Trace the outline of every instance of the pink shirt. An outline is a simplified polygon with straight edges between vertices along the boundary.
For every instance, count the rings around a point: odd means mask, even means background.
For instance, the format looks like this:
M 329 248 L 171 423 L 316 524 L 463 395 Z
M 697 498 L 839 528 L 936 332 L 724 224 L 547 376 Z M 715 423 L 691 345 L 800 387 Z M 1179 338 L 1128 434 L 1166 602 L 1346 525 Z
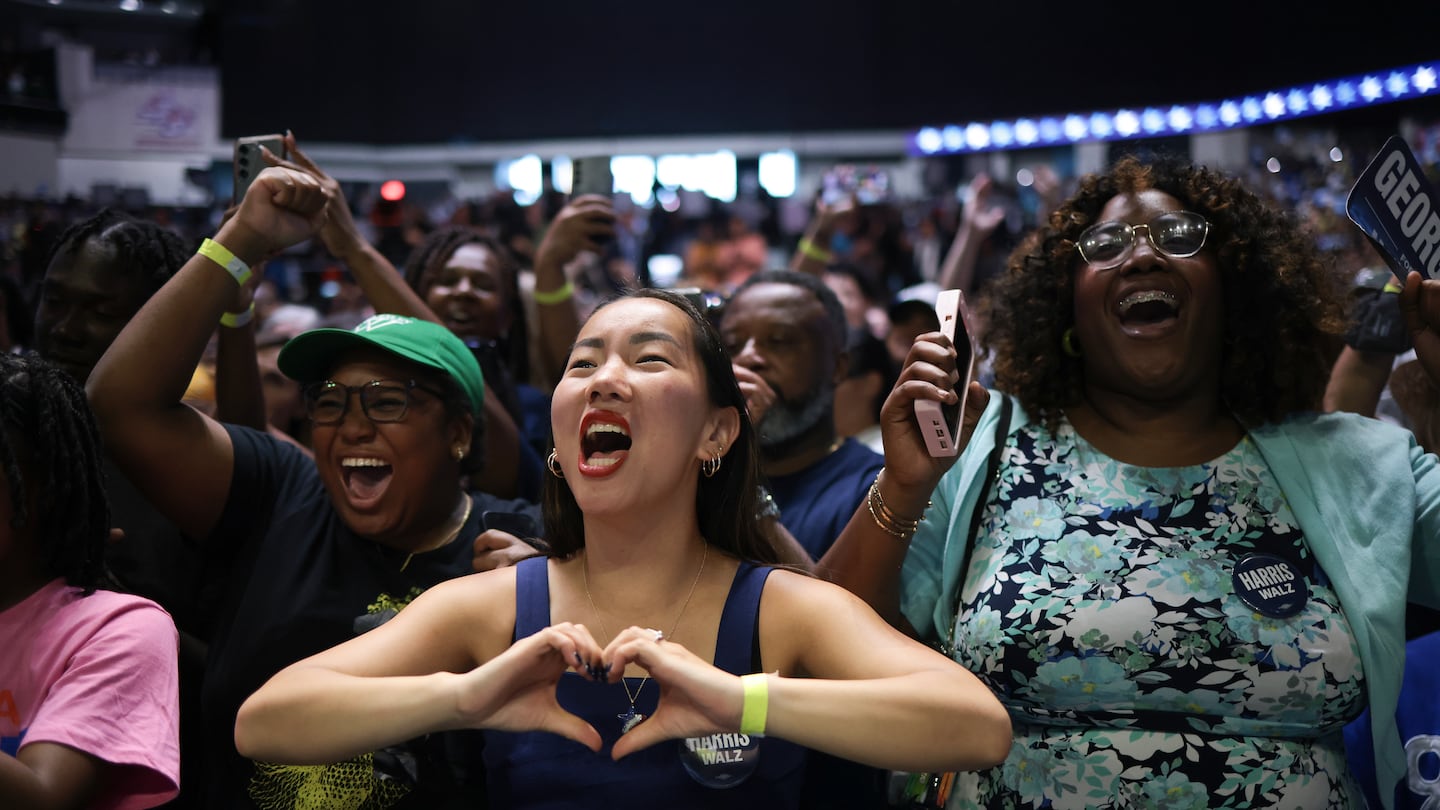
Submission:
M 37 741 L 63 744 L 118 766 L 91 807 L 124 810 L 152 807 L 177 796 L 179 779 L 177 633 L 170 615 L 149 599 L 101 590 L 88 596 L 56 579 L 0 614 L 0 751 L 13 755 Z

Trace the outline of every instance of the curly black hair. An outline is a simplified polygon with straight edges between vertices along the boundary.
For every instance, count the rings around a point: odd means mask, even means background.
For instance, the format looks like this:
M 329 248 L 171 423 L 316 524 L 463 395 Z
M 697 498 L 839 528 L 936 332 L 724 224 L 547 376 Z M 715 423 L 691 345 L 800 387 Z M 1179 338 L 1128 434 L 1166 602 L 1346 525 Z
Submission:
M 140 282 L 146 300 L 163 286 L 186 262 L 194 251 L 180 235 L 153 222 L 137 219 L 117 210 L 106 208 L 85 219 L 74 223 L 61 234 L 47 258 L 47 267 L 60 253 L 73 254 L 90 239 L 115 248 L 115 261 L 110 269 Z
M 0 468 L 7 483 L 12 514 L 9 531 L 23 530 L 36 542 L 44 543 L 40 558 L 48 577 L 63 577 L 67 583 L 92 593 L 105 575 L 104 555 L 110 527 L 110 510 L 105 487 L 104 456 L 98 431 L 80 383 L 33 352 L 22 355 L 0 353 Z
M 992 353 L 996 388 L 1016 396 L 1027 411 L 1054 431 L 1064 408 L 1083 399 L 1083 363 L 1062 351 L 1062 336 L 1074 323 L 1074 278 L 1081 260 L 1074 246 L 1082 231 L 1096 222 L 1105 204 L 1114 196 L 1153 189 L 1165 192 L 1210 221 L 1210 237 L 1205 249 L 1213 251 L 1220 272 L 1225 318 L 1220 393 L 1223 402 L 1242 423 L 1252 425 L 1277 422 L 1294 413 L 1318 409 L 1328 378 L 1334 342 L 1346 326 L 1342 283 L 1323 257 L 1316 241 L 1293 214 L 1275 208 L 1232 176 L 1167 155 L 1148 162 L 1126 156 L 1106 172 L 1083 177 L 1075 195 L 1056 209 L 1047 223 L 1028 236 L 1010 257 L 1005 273 L 994 281 L 989 292 L 986 348 Z

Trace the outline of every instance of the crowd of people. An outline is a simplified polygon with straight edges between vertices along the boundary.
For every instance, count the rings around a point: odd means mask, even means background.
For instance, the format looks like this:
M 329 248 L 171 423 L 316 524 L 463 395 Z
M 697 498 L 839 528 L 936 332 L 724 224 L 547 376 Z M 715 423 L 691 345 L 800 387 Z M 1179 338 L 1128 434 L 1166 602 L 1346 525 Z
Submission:
M 1405 644 L 1439 628 L 1419 606 L 1440 608 L 1435 536 L 1440 490 L 1430 426 L 1440 372 L 1440 282 L 1391 275 L 1356 233 L 1341 241 L 1252 181 L 1165 155 L 1126 156 L 1091 176 L 1040 178 L 1041 205 L 1019 229 L 993 180 L 977 174 L 953 217 L 908 229 L 899 208 L 820 196 L 783 262 L 755 225 L 718 218 L 688 249 L 673 290 L 650 287 L 620 246 L 646 239 L 627 208 L 597 194 L 548 201 L 538 224 L 500 205 L 386 239 L 291 136 L 241 201 L 192 229 L 103 209 L 51 235 L 43 263 L 17 253 L 5 290 L 9 348 L 0 374 L 6 527 L 0 538 L 0 624 L 24 653 L 0 670 L 0 804 L 22 806 L 325 808 L 651 806 L 871 807 L 1404 806 L 1407 750 L 1395 714 L 1406 699 Z M 932 306 L 943 288 L 965 289 L 983 353 L 962 369 Z M 957 404 L 966 395 L 958 456 L 931 456 L 914 414 L 917 401 Z M 296 265 L 331 267 L 327 306 L 294 294 Z M 97 682 L 133 701 L 119 731 Z M 1381 280 L 1356 297 L 1360 270 Z

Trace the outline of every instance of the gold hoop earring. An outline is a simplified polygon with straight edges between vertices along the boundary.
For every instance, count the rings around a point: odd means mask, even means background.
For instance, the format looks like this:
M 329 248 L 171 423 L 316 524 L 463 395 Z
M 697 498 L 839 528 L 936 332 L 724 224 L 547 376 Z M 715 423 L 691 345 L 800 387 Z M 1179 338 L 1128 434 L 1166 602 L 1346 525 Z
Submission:
M 722 458 L 718 453 L 710 459 L 706 460 L 701 463 L 701 472 L 708 478 L 712 477 L 720 470 L 722 463 Z
M 552 475 L 558 478 L 564 479 L 563 471 L 558 462 L 556 452 L 553 448 L 546 461 L 546 465 Z
M 1082 357 L 1082 353 L 1075 343 L 1074 337 L 1075 329 L 1072 327 L 1066 329 L 1062 336 L 1061 345 L 1065 354 L 1074 358 Z

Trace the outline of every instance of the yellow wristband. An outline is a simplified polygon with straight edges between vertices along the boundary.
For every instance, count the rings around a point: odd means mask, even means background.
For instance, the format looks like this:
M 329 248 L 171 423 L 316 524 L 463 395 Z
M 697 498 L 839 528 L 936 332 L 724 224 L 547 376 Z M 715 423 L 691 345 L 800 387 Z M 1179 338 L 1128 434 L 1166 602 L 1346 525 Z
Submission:
M 1381 292 L 1396 294 L 1403 292 L 1403 287 L 1398 285 L 1392 281 L 1387 281 L 1383 287 Z
M 538 289 L 534 291 L 533 296 L 534 300 L 539 304 L 546 305 L 552 305 L 562 303 L 572 298 L 574 291 L 574 287 L 572 282 L 568 281 L 562 287 L 547 292 L 543 292 Z
M 755 673 L 741 676 L 744 698 L 740 728 L 742 734 L 757 736 L 764 736 L 768 711 L 768 675 L 764 673 Z
M 834 261 L 834 254 L 830 251 L 819 247 L 807 238 L 802 238 L 799 242 L 798 246 L 801 253 L 810 258 L 827 264 Z
M 251 268 L 238 258 L 226 247 L 206 237 L 196 253 L 210 259 L 219 265 L 232 275 L 238 285 L 244 285 L 251 277 Z
M 223 313 L 220 319 L 220 324 L 225 327 L 232 328 L 240 328 L 250 324 L 254 316 L 255 306 L 253 300 L 247 310 L 237 313 L 227 312 Z

